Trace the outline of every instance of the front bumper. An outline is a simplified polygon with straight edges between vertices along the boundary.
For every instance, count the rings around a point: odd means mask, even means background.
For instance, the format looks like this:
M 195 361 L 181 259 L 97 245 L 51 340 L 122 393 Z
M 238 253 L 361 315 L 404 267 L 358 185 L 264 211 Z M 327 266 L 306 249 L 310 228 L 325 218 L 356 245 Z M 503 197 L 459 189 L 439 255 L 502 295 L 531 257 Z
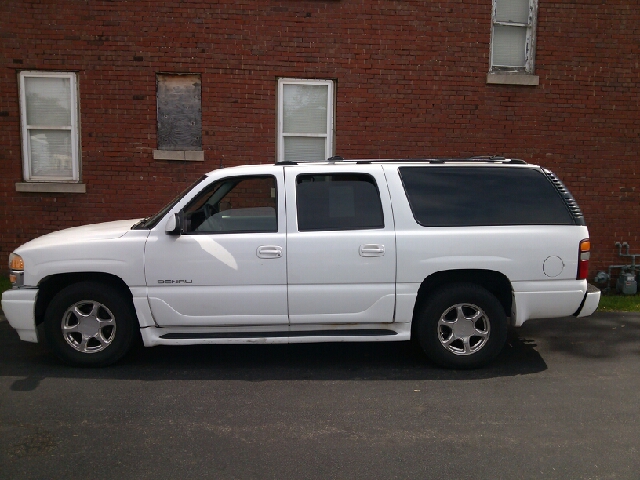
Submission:
M 2 310 L 9 323 L 17 332 L 21 340 L 38 343 L 37 331 L 35 321 L 35 304 L 38 291 L 37 288 L 16 288 L 5 291 L 2 295 Z
M 595 312 L 599 304 L 601 294 L 600 290 L 596 287 L 590 284 L 588 284 L 587 292 L 586 293 L 581 306 L 578 310 L 574 315 L 578 318 L 585 317 L 590 315 Z

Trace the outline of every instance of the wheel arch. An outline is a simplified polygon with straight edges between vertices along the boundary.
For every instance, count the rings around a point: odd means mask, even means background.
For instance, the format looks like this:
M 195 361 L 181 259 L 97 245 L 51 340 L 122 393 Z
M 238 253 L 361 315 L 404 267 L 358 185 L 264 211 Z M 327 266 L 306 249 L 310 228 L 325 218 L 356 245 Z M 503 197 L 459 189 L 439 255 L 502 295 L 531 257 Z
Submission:
M 89 281 L 95 283 L 100 283 L 108 285 L 116 289 L 122 293 L 129 302 L 135 314 L 132 294 L 126 283 L 119 277 L 112 274 L 101 272 L 76 272 L 51 275 L 44 278 L 38 283 L 38 293 L 35 306 L 35 312 L 36 327 L 44 322 L 45 312 L 52 299 L 63 289 L 73 284 Z
M 455 283 L 469 283 L 476 284 L 484 288 L 495 296 L 503 307 L 506 316 L 510 318 L 513 299 L 513 289 L 510 281 L 503 273 L 491 270 L 475 269 L 459 269 L 457 270 L 451 270 L 435 272 L 424 279 L 419 288 L 414 306 L 413 315 L 414 321 L 417 317 L 416 316 L 431 294 L 443 286 Z

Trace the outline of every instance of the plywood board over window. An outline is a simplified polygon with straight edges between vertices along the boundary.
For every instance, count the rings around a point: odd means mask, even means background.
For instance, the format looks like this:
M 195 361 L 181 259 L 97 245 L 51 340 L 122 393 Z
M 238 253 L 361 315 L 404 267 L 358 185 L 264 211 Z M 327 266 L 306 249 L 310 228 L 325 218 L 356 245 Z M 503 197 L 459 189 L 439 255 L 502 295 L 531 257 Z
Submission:
M 202 131 L 201 78 L 200 74 L 157 74 L 156 78 L 157 88 L 157 107 L 158 131 L 157 136 L 158 150 L 154 151 L 154 158 L 169 160 L 203 160 L 202 147 Z

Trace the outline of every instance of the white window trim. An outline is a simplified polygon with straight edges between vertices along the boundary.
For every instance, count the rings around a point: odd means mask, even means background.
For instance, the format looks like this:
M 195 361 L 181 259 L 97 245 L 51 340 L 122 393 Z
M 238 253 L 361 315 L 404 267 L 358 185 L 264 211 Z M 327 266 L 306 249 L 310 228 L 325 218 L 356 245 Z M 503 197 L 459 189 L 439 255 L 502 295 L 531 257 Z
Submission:
M 527 24 L 521 23 L 497 21 L 497 4 L 496 0 L 492 0 L 492 22 L 491 35 L 490 58 L 490 73 L 504 73 L 513 72 L 533 75 L 535 67 L 535 56 L 537 15 L 538 7 L 538 0 L 529 0 L 529 14 Z M 525 55 L 525 63 L 524 68 L 520 67 L 494 65 L 493 57 L 494 43 L 494 31 L 496 25 L 522 27 L 526 28 Z M 508 82 L 494 82 L 497 83 L 510 83 Z
M 334 153 L 334 80 L 278 78 L 278 90 L 277 94 L 278 98 L 277 121 L 278 128 L 277 149 L 277 162 L 284 162 L 284 139 L 286 136 L 297 137 L 306 137 L 325 138 L 325 151 L 327 158 L 333 157 Z M 290 84 L 315 85 L 328 85 L 327 122 L 327 134 L 298 133 L 292 134 L 287 134 L 283 132 L 284 128 L 284 96 L 283 94 L 284 86 Z
M 20 94 L 22 146 L 23 156 L 23 173 L 25 181 L 30 182 L 79 182 L 79 162 L 78 125 L 78 94 L 76 78 L 76 74 L 72 72 L 53 72 L 31 71 L 24 71 L 19 74 L 20 82 Z M 29 77 L 43 77 L 66 78 L 70 79 L 71 101 L 71 125 L 67 127 L 39 125 L 27 125 L 26 96 L 25 79 Z M 72 166 L 72 173 L 71 177 L 65 176 L 58 177 L 50 176 L 46 177 L 31 175 L 31 155 L 29 137 L 29 129 L 50 130 L 71 130 Z

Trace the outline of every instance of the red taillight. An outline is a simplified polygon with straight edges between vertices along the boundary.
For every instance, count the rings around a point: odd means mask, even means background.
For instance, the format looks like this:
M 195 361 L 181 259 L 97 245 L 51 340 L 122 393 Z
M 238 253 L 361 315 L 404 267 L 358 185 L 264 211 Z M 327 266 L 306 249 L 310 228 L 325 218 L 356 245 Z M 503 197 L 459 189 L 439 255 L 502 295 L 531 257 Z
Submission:
M 589 265 L 590 253 L 590 239 L 585 239 L 580 242 L 579 249 L 579 254 L 577 276 L 577 280 L 583 280 L 587 278 Z

